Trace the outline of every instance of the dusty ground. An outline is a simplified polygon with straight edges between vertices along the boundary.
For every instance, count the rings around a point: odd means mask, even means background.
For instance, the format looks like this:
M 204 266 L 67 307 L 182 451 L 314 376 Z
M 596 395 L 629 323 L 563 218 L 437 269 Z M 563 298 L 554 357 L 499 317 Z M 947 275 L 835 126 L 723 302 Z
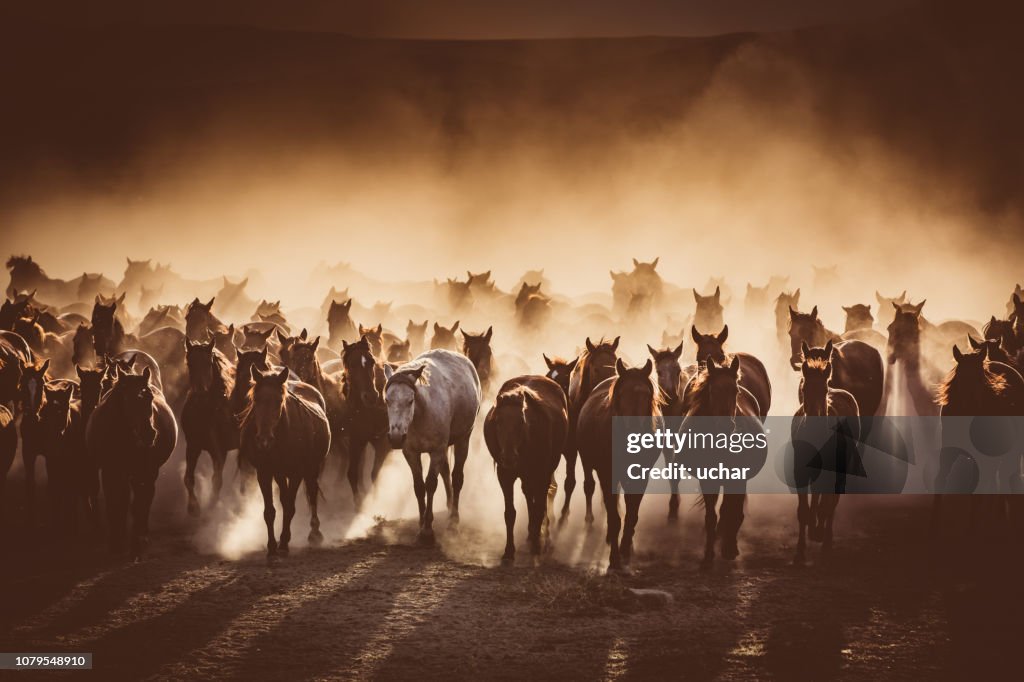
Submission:
M 638 535 L 639 551 L 632 576 L 611 576 L 582 564 L 569 565 L 556 554 L 537 566 L 522 552 L 514 567 L 494 566 L 502 545 L 499 535 L 483 534 L 467 523 L 460 535 L 445 534 L 441 512 L 437 547 L 418 546 L 410 522 L 381 522 L 358 540 L 334 541 L 319 549 L 301 547 L 270 563 L 259 549 L 233 559 L 196 550 L 197 524 L 168 513 L 157 515 L 151 551 L 143 561 L 134 564 L 6 528 L 20 540 L 4 548 L 0 649 L 8 651 L 91 651 L 96 655 L 94 672 L 58 674 L 113 679 L 648 679 L 890 679 L 1020 677 L 1021 614 L 1020 557 L 949 539 L 937 551 L 924 539 L 928 501 L 922 498 L 895 501 L 844 500 L 844 522 L 832 558 L 826 561 L 814 548 L 808 567 L 793 567 L 790 499 L 751 500 L 738 562 L 719 562 L 709 574 L 697 571 L 701 512 L 688 508 L 685 523 L 669 528 L 659 519 L 665 498 L 651 497 L 644 506 L 650 520 Z M 667 604 L 636 597 L 628 588 L 653 588 L 673 595 Z M 581 542 L 600 556 L 600 530 Z

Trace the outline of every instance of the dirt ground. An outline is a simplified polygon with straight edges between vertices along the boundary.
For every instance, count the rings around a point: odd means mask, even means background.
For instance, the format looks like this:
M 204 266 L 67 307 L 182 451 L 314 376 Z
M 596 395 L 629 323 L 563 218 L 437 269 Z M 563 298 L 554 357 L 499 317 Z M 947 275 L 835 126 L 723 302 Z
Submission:
M 515 566 L 501 567 L 500 515 L 495 535 L 466 523 L 458 534 L 446 532 L 441 511 L 436 546 L 417 545 L 412 521 L 378 521 L 358 539 L 329 541 L 321 548 L 298 547 L 288 556 L 269 561 L 258 548 L 232 559 L 196 548 L 200 524 L 168 511 L 156 514 L 151 550 L 140 563 L 109 557 L 103 550 L 45 539 L 6 524 L 5 533 L 18 539 L 3 551 L 3 607 L 0 611 L 0 650 L 94 652 L 93 672 L 27 673 L 32 676 L 77 676 L 105 679 L 720 679 L 827 679 L 1020 678 L 1021 608 L 1020 554 L 967 539 L 955 528 L 942 544 L 927 540 L 928 499 L 844 499 L 835 550 L 827 560 L 815 546 L 809 566 L 792 566 L 794 504 L 789 498 L 751 499 L 741 538 L 742 557 L 700 573 L 701 511 L 688 507 L 683 524 L 668 526 L 661 517 L 665 497 L 646 499 L 633 573 L 606 577 L 600 563 L 561 560 L 557 552 L 535 565 L 521 543 Z M 604 557 L 601 522 L 580 540 L 586 552 Z M 630 588 L 668 592 L 636 595 Z M 296 535 L 307 530 L 297 517 Z

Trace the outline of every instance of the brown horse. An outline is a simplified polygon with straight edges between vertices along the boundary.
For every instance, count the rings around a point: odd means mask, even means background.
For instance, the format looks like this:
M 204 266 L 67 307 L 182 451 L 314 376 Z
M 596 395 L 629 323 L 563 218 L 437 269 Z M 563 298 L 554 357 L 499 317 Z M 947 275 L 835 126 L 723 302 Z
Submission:
M 890 371 L 886 371 L 886 399 L 897 381 L 904 380 L 916 413 L 921 416 L 935 416 L 938 412 L 935 406 L 929 385 L 933 385 L 938 373 L 922 353 L 920 310 L 903 310 L 895 309 L 893 321 L 888 326 L 887 358 Z M 901 374 L 896 374 L 895 369 L 898 362 L 902 370 Z
M 565 458 L 566 462 L 565 497 L 559 521 L 560 525 L 566 523 L 572 493 L 576 486 L 576 464 L 578 453 L 576 437 L 577 432 L 576 427 L 580 411 L 594 388 L 603 381 L 615 375 L 619 337 L 609 342 L 602 338 L 594 345 L 587 336 L 584 349 L 570 375 L 568 398 L 569 408 L 569 434 L 566 440 Z M 593 470 L 584 465 L 584 490 L 586 507 L 585 521 L 588 525 L 593 522 L 592 499 L 596 486 Z
M 386 361 L 390 363 L 399 364 L 403 364 L 412 360 L 411 345 L 411 341 L 407 339 L 403 341 L 398 341 L 390 345 L 386 354 Z
M 718 334 L 701 334 L 695 326 L 691 327 L 691 335 L 695 345 L 695 359 L 710 358 L 720 365 L 728 364 L 733 356 L 739 359 L 741 369 L 739 382 L 741 386 L 749 392 L 757 404 L 757 413 L 762 419 L 767 416 L 771 405 L 771 385 L 766 368 L 759 359 L 749 354 L 741 352 L 727 355 L 724 349 L 729 333 L 728 325 L 725 325 Z M 686 370 L 690 378 L 697 373 L 697 366 L 691 366 Z M 684 414 L 688 408 L 686 404 L 680 406 L 680 413 Z M 684 390 L 684 403 L 690 401 Z
M 940 407 L 940 417 L 1024 417 L 1024 380 L 1019 372 L 1010 366 L 990 359 L 986 347 L 965 354 L 954 345 L 952 354 L 956 363 L 936 392 L 936 402 Z M 959 458 L 959 448 L 943 446 L 940 452 L 932 512 L 932 532 L 937 529 L 942 507 L 942 497 L 948 490 L 948 480 Z M 998 469 L 999 483 L 1011 490 L 1017 487 L 1021 472 L 1019 457 L 1003 457 Z M 972 495 L 970 510 L 970 525 L 973 530 L 977 519 L 977 510 L 984 502 Z M 1006 499 L 1000 494 L 994 498 L 1003 514 Z
M 845 490 L 845 481 L 852 453 L 860 436 L 859 409 L 853 394 L 831 386 L 833 346 L 830 340 L 823 349 L 824 358 L 812 353 L 807 344 L 803 345 L 799 393 L 800 405 L 791 426 L 794 449 L 793 475 L 798 497 L 797 517 L 799 526 L 799 534 L 795 563 L 804 563 L 808 528 L 811 541 L 821 541 L 823 551 L 831 551 L 833 519 L 841 495 Z M 826 477 L 834 477 L 829 487 Z M 807 488 L 812 488 L 809 502 Z
M 91 326 L 95 351 L 98 356 L 113 355 L 124 350 L 126 333 L 122 323 L 117 314 L 118 306 L 122 304 L 126 295 L 122 294 L 119 298 L 105 301 L 100 295 L 96 296 L 91 318 Z
M 203 303 L 196 297 L 188 305 L 185 312 L 186 336 L 193 341 L 202 341 L 218 332 L 226 331 L 226 325 L 211 312 L 216 298 L 212 297 L 207 303 Z
M 898 297 L 888 297 L 882 296 L 877 290 L 875 294 L 878 307 L 877 324 L 882 328 L 887 328 L 892 322 L 894 318 L 894 311 L 899 309 L 899 307 L 907 303 L 907 292 L 905 289 Z
M 123 546 L 129 510 L 132 517 L 129 551 L 138 558 L 148 540 L 149 513 L 155 490 L 155 484 L 160 468 L 168 459 L 177 442 L 177 426 L 172 413 L 159 390 L 150 383 L 150 368 L 145 368 L 141 375 L 124 374 L 115 366 L 112 387 L 102 397 L 86 427 L 87 451 L 100 468 L 107 514 L 110 548 L 118 552 Z
M 832 341 L 835 352 L 832 357 L 832 385 L 836 388 L 850 392 L 857 401 L 862 418 L 875 416 L 881 408 L 885 381 L 885 373 L 880 352 L 866 342 L 855 340 L 843 340 L 840 336 L 824 327 L 817 315 L 817 305 L 808 313 L 801 313 L 791 308 L 789 312 L 790 318 L 789 335 L 791 352 L 790 361 L 794 370 L 799 372 L 803 359 L 802 347 L 804 343 L 813 348 L 823 348 L 828 341 Z
M 406 331 L 406 335 L 410 348 L 410 354 L 414 357 L 426 350 L 426 330 L 429 322 L 425 319 L 422 324 L 415 324 L 412 320 L 408 320 Z
M 489 326 L 485 333 L 475 334 L 462 330 L 463 340 L 463 354 L 468 357 L 476 369 L 481 385 L 482 390 L 485 395 L 489 393 L 494 365 L 493 355 L 490 343 L 493 335 L 493 327 Z
M 85 452 L 84 425 L 82 420 L 80 403 L 74 399 L 75 386 L 71 382 L 44 387 L 44 399 L 38 415 L 42 435 L 41 454 L 45 457 L 47 476 L 47 496 L 57 521 L 57 525 L 64 534 L 71 535 L 77 530 L 78 514 L 83 507 L 93 519 L 97 507 L 99 487 L 98 473 Z
M 358 339 L 358 333 L 355 324 L 350 315 L 352 299 L 350 298 L 340 303 L 331 299 L 327 315 L 328 331 L 328 348 L 338 348 L 342 341 L 352 342 Z
M 775 307 L 774 311 L 775 315 L 777 335 L 780 341 L 783 342 L 788 338 L 790 322 L 790 310 L 798 310 L 801 292 L 798 287 L 793 293 L 781 292 L 775 300 Z
M 661 417 L 661 406 L 658 389 L 651 379 L 653 364 L 650 358 L 642 368 L 628 368 L 617 358 L 615 366 L 615 376 L 604 380 L 591 391 L 579 414 L 577 429 L 578 446 L 584 469 L 596 472 L 601 485 L 607 516 L 607 541 L 611 548 L 609 570 L 619 570 L 630 563 L 632 552 L 632 543 L 643 494 L 625 494 L 625 513 L 624 525 L 619 515 L 618 496 L 612 486 L 612 425 L 614 416 Z
M 733 356 L 729 366 L 719 367 L 712 357 L 708 357 L 704 366 L 690 381 L 685 392 L 687 396 L 687 409 L 681 430 L 687 430 L 687 419 L 695 417 L 727 417 L 735 427 L 735 417 L 748 417 L 742 423 L 748 428 L 752 427 L 759 416 L 757 402 L 749 391 L 742 387 L 740 381 L 740 357 Z M 702 566 L 709 569 L 714 559 L 714 546 L 717 539 L 721 536 L 721 553 L 723 558 L 731 560 L 739 556 L 738 533 L 744 517 L 743 511 L 746 498 L 746 480 L 724 482 L 704 479 L 699 481 L 702 495 L 700 500 L 705 512 L 705 548 Z M 720 510 L 716 510 L 720 491 L 723 499 Z
M 363 461 L 367 445 L 373 445 L 374 455 L 370 480 L 374 484 L 391 448 L 387 439 L 388 423 L 387 408 L 383 401 L 382 392 L 385 381 L 383 366 L 376 361 L 367 338 L 363 336 L 359 341 L 350 344 L 343 341 L 342 362 L 344 369 L 341 385 L 346 407 L 345 426 L 348 439 L 348 478 L 358 511 L 364 498 L 360 490 L 362 482 Z
M 546 377 L 531 375 L 517 377 L 506 382 L 501 386 L 494 405 L 487 414 L 484 423 L 484 438 L 495 464 L 505 503 L 506 546 L 502 562 L 512 563 L 515 553 L 514 530 L 516 515 L 514 500 L 514 484 L 519 478 L 526 499 L 529 518 L 529 542 L 531 554 L 537 557 L 547 539 L 554 495 L 553 475 L 561 457 L 568 428 L 568 411 L 565 393 L 557 383 Z
M 215 348 L 213 338 L 204 343 L 194 343 L 186 338 L 184 342 L 186 351 L 186 364 L 188 375 L 188 387 L 181 414 L 181 427 L 186 443 L 186 465 L 184 481 L 188 496 L 187 509 L 191 516 L 199 515 L 199 503 L 195 493 L 195 471 L 200 456 L 204 450 L 209 453 L 213 465 L 212 486 L 212 505 L 217 503 L 223 483 L 223 472 L 228 452 L 239 448 L 238 426 L 230 404 L 230 396 L 233 389 L 233 381 L 228 360 Z
M 984 327 L 982 331 L 986 340 L 992 340 L 997 341 L 1002 348 L 1010 355 L 1015 355 L 1021 346 L 1021 340 L 1019 339 L 1014 318 L 1002 320 L 992 316 L 989 321 Z
M 18 403 L 21 408 L 22 417 L 20 427 L 22 458 L 25 478 L 26 494 L 26 505 L 30 518 L 34 509 L 35 489 L 35 463 L 37 458 L 45 455 L 44 448 L 45 436 L 40 417 L 40 413 L 45 401 L 45 388 L 50 380 L 47 373 L 50 366 L 50 360 L 46 359 L 37 363 L 27 363 L 19 360 Z
M 562 389 L 568 399 L 571 375 L 581 358 L 577 357 L 570 361 L 558 357 L 550 358 L 544 353 L 543 358 L 547 368 L 547 372 L 546 376 L 556 382 Z
M 16 425 L 13 413 L 5 406 L 0 403 L 0 521 L 3 521 L 3 509 L 5 505 L 5 499 L 4 490 L 6 482 L 6 477 L 14 460 L 18 443 L 18 437 Z
M 693 294 L 696 304 L 696 311 L 694 316 L 693 325 L 702 330 L 720 329 L 723 325 L 723 316 L 724 308 L 721 302 L 721 286 L 716 286 L 714 293 L 708 296 L 703 296 L 693 289 Z
M 384 333 L 382 324 L 378 323 L 375 327 L 364 327 L 361 323 L 358 327 L 359 334 L 358 339 L 365 338 L 369 344 L 374 357 L 382 357 L 383 349 L 383 337 Z
M 291 522 L 295 512 L 295 502 L 299 486 L 304 483 L 311 515 L 309 541 L 313 546 L 322 543 L 317 507 L 319 492 L 319 479 L 331 441 L 331 433 L 327 417 L 321 405 L 301 397 L 294 392 L 286 369 L 264 373 L 254 368 L 251 375 L 253 385 L 249 393 L 249 402 L 242 415 L 240 455 L 255 469 L 264 502 L 264 516 L 268 537 L 268 555 L 288 552 L 291 535 Z M 273 496 L 273 482 L 277 483 L 284 516 L 279 543 L 274 536 L 275 510 Z
M 684 345 L 681 340 L 675 349 L 668 348 L 657 350 L 648 345 L 649 352 L 654 362 L 654 367 L 657 377 L 663 414 L 667 416 L 682 416 L 684 411 L 683 402 L 683 391 L 691 376 L 691 369 L 684 370 L 679 363 Z M 678 511 L 680 502 L 677 479 L 672 479 L 670 483 L 671 495 L 669 502 L 668 519 L 670 523 L 678 520 Z
M 441 349 L 456 351 L 458 346 L 455 333 L 459 328 L 460 323 L 457 319 L 451 328 L 445 328 L 435 322 L 433 327 L 434 332 L 430 342 L 430 350 Z
M 523 282 L 515 299 L 516 320 L 519 327 L 525 330 L 539 330 L 546 326 L 552 315 L 551 299 L 540 292 L 541 284 L 531 285 Z

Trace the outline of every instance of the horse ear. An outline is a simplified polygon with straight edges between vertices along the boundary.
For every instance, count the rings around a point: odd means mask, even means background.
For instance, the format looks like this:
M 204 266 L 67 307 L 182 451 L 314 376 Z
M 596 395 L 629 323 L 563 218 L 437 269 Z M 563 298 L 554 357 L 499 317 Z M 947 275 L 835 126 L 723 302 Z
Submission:
M 906 300 L 907 296 L 907 290 L 903 290 L 903 291 L 900 295 L 899 300 L 904 301 Z
M 48 369 L 50 365 L 50 359 L 46 359 L 42 364 L 40 367 L 40 372 L 41 374 L 45 374 Z
M 701 336 L 697 329 L 695 325 L 691 325 L 691 337 L 695 343 L 700 343 L 701 339 Z
M 493 334 L 493 326 L 489 326 L 484 336 L 484 337 L 489 343 L 492 338 Z
M 809 353 L 810 348 L 806 341 L 801 341 L 801 353 L 803 358 L 805 359 Z
M 692 291 L 695 302 L 699 304 L 701 300 L 701 296 L 700 295 L 697 291 L 696 289 L 692 289 Z
M 469 335 L 464 331 L 466 330 L 461 330 L 460 332 L 465 340 Z
M 151 376 L 151 370 L 148 365 L 143 369 L 142 376 L 148 384 L 150 380 Z
M 390 380 L 394 373 L 394 371 L 389 363 L 384 363 L 384 374 L 386 380 Z
M 796 319 L 797 311 L 793 308 L 792 304 L 788 306 L 791 321 Z
M 570 373 L 575 369 L 578 364 L 579 360 L 579 356 L 575 357 L 569 364 L 568 362 L 567 368 Z
M 80 365 L 76 364 L 75 367 L 76 371 L 76 375 L 80 378 L 78 379 L 83 379 L 84 377 L 84 373 L 83 369 Z
M 586 336 L 585 344 L 588 351 L 592 353 L 596 350 L 595 346 L 593 344 L 588 336 L 587 338 Z
M 278 340 L 281 345 L 285 345 L 287 340 L 287 336 L 283 335 L 280 329 L 276 329 L 275 332 Z
M 653 364 L 652 359 L 648 359 L 644 366 L 643 366 L 642 370 L 645 375 L 649 375 L 653 368 Z
M 314 351 L 316 350 L 319 344 L 320 338 L 320 336 L 317 336 L 312 343 L 311 349 Z
M 834 348 L 834 345 L 832 339 L 829 339 L 824 346 L 825 352 L 829 359 L 830 362 Z
M 416 381 L 420 380 L 424 371 L 426 366 L 425 364 L 421 364 L 420 366 L 415 369 L 411 371 L 411 373 Z
M 613 351 L 617 350 L 618 347 L 620 342 L 620 336 L 616 336 L 611 345 Z
M 440 332 L 441 328 L 438 322 L 435 322 L 434 325 L 434 330 L 435 334 Z
M 542 353 L 542 356 L 548 369 L 553 369 L 553 364 L 546 354 Z
M 250 278 L 246 277 L 238 284 L 239 289 L 240 288 L 244 288 L 247 284 Z
M 308 335 L 307 329 L 303 328 L 300 333 L 299 338 L 304 341 L 307 339 Z
M 977 350 L 981 348 L 983 344 L 975 339 L 969 333 L 968 338 L 970 346 L 975 350 Z
M 95 297 L 95 304 L 101 304 L 101 298 L 99 294 L 98 293 Z
M 727 340 L 729 332 L 728 325 L 724 325 L 722 331 L 717 335 L 717 339 L 719 343 L 723 343 Z
M 816 305 L 812 308 L 811 314 L 810 312 L 811 317 L 813 320 L 817 320 L 818 313 L 818 309 Z
M 204 308 L 209 311 L 212 307 L 214 303 L 216 297 L 214 295 L 204 306 Z
M 989 323 L 990 325 L 995 323 L 997 322 L 997 318 L 993 315 L 992 315 Z
M 718 367 L 713 357 L 709 354 L 707 355 L 705 360 L 705 364 L 708 370 L 709 371 Z
M 119 304 L 123 304 L 125 300 L 126 296 L 126 292 L 122 292 L 121 296 L 115 301 Z
M 635 268 L 638 268 L 640 265 L 639 261 L 635 258 L 633 258 L 632 261 L 634 265 Z
M 617 376 L 623 375 L 626 370 L 626 367 L 621 358 L 617 358 L 615 366 Z
M 957 345 L 953 345 L 953 356 L 956 362 L 959 363 L 963 356 L 962 352 L 959 349 Z
M 850 314 L 852 309 L 851 307 L 843 306 L 841 306 L 845 313 Z
M 678 360 L 681 356 L 683 349 L 683 341 L 681 341 L 672 353 L 674 359 Z
M 916 307 L 915 305 L 915 314 L 920 315 L 925 304 L 927 299 L 923 299 Z
M 730 369 L 733 373 L 737 373 L 740 368 L 740 360 L 738 355 L 734 355 L 732 361 L 730 365 Z
M 716 288 L 714 294 L 714 298 L 716 303 L 720 302 L 721 292 L 720 286 L 716 285 Z
M 647 344 L 647 347 L 652 358 L 657 356 L 657 351 L 649 344 Z
M 454 334 L 455 331 L 459 329 L 460 321 L 456 320 L 450 331 Z
M 801 293 L 800 288 L 797 288 L 792 297 L 794 303 L 798 304 L 800 296 Z
M 651 265 L 652 269 L 656 268 L 659 262 L 660 258 L 660 256 L 654 259 L 651 263 Z
M 276 381 L 282 385 L 286 383 L 289 377 L 289 370 L 287 367 L 283 367 L 276 375 Z

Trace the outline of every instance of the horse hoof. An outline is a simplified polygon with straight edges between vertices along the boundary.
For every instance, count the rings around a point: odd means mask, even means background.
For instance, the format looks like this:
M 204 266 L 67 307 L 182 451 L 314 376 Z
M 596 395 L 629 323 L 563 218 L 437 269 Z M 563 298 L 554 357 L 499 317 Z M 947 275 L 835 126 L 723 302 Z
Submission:
M 622 576 L 630 575 L 632 571 L 628 566 L 621 564 L 615 565 L 609 565 L 607 572 L 607 575 L 611 576 L 615 575 Z
M 722 558 L 728 560 L 735 560 L 739 555 L 738 547 L 730 545 L 722 548 L 721 553 Z
M 514 563 L 514 554 L 509 554 L 507 553 L 502 556 L 501 563 L 502 566 L 512 566 Z
M 714 564 L 714 556 L 705 556 L 701 562 L 699 567 L 701 572 L 707 572 L 711 570 Z
M 278 549 L 278 553 L 282 555 L 288 555 L 290 551 L 289 545 L 284 543 L 280 543 Z
M 308 540 L 309 544 L 314 547 L 318 547 L 322 545 L 323 539 L 322 533 L 318 530 L 314 530 L 309 533 Z
M 432 529 L 421 529 L 417 539 L 419 544 L 425 546 L 433 546 L 435 543 L 435 537 Z
M 823 534 L 822 529 L 812 526 L 808 528 L 808 538 L 812 541 L 821 542 L 823 538 Z
M 671 526 L 678 525 L 679 519 L 677 514 L 669 513 L 667 520 L 667 524 Z

